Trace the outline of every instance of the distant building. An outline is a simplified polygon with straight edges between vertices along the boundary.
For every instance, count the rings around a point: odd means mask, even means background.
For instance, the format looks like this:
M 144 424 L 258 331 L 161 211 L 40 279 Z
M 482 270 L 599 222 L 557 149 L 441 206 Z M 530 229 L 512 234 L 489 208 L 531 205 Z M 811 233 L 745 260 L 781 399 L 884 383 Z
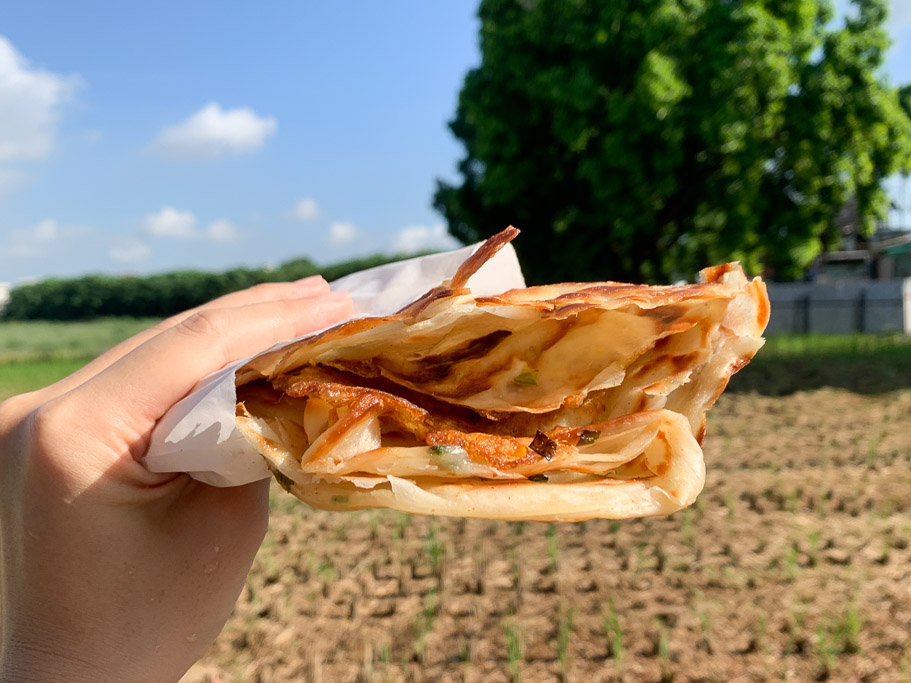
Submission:
M 0 282 L 0 314 L 2 314 L 6 307 L 10 299 L 10 291 L 12 287 L 10 283 Z
M 892 220 L 896 223 L 905 223 L 904 227 L 880 223 L 870 237 L 863 235 L 856 202 L 852 200 L 840 212 L 835 222 L 840 234 L 838 244 L 828 245 L 834 249 L 820 254 L 807 271 L 805 282 L 768 282 L 772 313 L 766 335 L 811 334 L 902 333 L 911 335 L 911 228 L 899 207 L 893 205 Z
M 808 279 L 821 282 L 853 280 L 886 279 L 911 277 L 911 229 L 895 227 L 880 223 L 871 237 L 865 237 L 861 232 L 861 223 L 854 198 L 844 206 L 836 220 L 842 240 L 837 249 L 820 254 L 808 271 Z

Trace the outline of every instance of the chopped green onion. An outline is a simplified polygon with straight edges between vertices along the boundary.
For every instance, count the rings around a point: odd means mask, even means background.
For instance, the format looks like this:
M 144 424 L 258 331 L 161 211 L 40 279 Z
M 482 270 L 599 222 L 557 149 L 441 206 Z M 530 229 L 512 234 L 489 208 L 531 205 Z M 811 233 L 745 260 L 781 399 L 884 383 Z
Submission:
M 331 497 L 331 502 L 342 504 L 347 503 L 349 499 L 349 495 L 336 495 Z
M 522 386 L 537 386 L 538 382 L 538 372 L 531 368 L 525 368 L 521 373 L 514 378 L 514 384 Z
M 429 447 L 429 452 L 436 465 L 442 469 L 455 473 L 466 466 L 468 456 L 466 451 L 461 446 L 446 444 L 437 444 Z
M 435 456 L 439 457 L 452 456 L 462 456 L 466 455 L 465 450 L 459 446 L 446 444 L 437 444 L 429 447 L 430 453 Z
M 291 488 L 294 483 L 291 479 L 278 470 L 273 470 L 274 477 L 279 484 L 286 492 L 291 493 Z
M 600 431 L 592 430 L 583 430 L 580 435 L 579 440 L 577 444 L 578 446 L 589 445 L 593 443 L 600 437 L 601 433 Z

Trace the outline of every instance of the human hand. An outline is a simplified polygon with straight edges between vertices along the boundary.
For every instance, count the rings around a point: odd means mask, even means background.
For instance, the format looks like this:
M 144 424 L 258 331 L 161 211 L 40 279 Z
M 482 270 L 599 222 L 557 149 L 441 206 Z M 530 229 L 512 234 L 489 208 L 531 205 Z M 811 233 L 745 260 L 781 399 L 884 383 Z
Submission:
M 182 474 L 152 474 L 139 463 L 156 422 L 203 377 L 231 361 L 251 355 L 276 343 L 329 325 L 351 314 L 350 297 L 332 292 L 320 277 L 297 282 L 261 285 L 222 297 L 193 311 L 178 315 L 112 349 L 78 372 L 42 390 L 12 398 L 0 406 L 0 578 L 0 681 L 166 681 L 179 679 L 213 641 L 228 618 L 266 530 L 268 515 L 268 480 L 234 488 L 213 488 Z

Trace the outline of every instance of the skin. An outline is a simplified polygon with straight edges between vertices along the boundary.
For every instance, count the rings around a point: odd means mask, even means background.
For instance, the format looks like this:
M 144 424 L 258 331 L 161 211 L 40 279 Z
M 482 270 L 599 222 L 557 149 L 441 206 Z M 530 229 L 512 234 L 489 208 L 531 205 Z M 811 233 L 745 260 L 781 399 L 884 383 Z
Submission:
M 173 318 L 124 342 L 76 373 L 45 389 L 17 396 L 0 405 L 0 627 L 0 681 L 23 683 L 34 681 L 177 681 L 208 647 L 226 622 L 264 535 L 268 519 L 268 481 L 232 488 L 212 488 L 181 474 L 151 474 L 140 463 L 155 423 L 203 377 L 231 361 L 248 356 L 281 341 L 333 324 L 352 313 L 349 296 L 331 292 L 320 277 L 297 282 L 266 284 L 228 295 Z

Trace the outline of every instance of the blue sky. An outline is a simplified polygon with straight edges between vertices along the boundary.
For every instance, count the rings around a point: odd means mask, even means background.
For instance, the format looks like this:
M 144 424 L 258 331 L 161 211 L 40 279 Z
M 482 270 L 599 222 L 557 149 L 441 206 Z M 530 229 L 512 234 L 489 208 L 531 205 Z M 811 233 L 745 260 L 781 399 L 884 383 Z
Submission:
M 142 3 L 32 1 L 6 4 L 0 22 L 0 280 L 13 283 L 49 276 L 72 276 L 91 272 L 144 273 L 183 268 L 219 270 L 238 265 L 257 266 L 305 255 L 322 264 L 371 253 L 455 246 L 430 203 L 437 177 L 455 178 L 455 165 L 463 150 L 447 129 L 465 72 L 479 61 L 474 0 L 358 2 L 267 2 L 255 6 L 211 1 Z M 911 83 L 911 0 L 894 0 L 890 28 L 896 40 L 886 70 L 892 83 Z

